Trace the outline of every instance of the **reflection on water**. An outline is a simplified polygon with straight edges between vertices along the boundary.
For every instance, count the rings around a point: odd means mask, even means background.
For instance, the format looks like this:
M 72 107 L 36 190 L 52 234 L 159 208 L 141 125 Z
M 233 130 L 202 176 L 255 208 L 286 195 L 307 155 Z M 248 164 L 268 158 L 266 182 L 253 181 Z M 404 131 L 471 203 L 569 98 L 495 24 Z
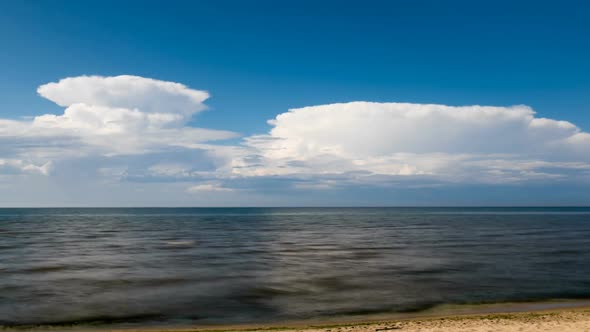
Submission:
M 0 325 L 69 323 L 164 322 L 214 323 L 219 322 L 266 322 L 276 320 L 374 313 L 418 311 L 441 303 L 473 303 L 561 298 L 590 298 L 590 209 L 579 208 L 559 209 L 456 209 L 362 208 L 355 209 L 0 209 Z

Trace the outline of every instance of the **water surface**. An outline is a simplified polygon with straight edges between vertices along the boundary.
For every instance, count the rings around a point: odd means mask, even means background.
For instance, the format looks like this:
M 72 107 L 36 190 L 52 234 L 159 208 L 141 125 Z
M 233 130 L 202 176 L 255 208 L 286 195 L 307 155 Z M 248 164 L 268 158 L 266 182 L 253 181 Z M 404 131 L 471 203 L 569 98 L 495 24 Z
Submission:
M 371 314 L 421 311 L 440 304 L 465 304 L 539 300 L 561 298 L 590 298 L 590 208 L 332 208 L 154 209 L 0 209 L 0 325 L 111 323 L 159 324 L 257 323 L 287 320 Z

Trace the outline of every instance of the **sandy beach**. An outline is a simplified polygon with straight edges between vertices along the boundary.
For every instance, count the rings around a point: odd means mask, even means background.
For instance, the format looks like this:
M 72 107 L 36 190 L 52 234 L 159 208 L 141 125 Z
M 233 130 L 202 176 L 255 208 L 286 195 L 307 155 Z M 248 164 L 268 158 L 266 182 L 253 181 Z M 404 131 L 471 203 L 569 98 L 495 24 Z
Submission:
M 455 316 L 436 318 L 384 322 L 374 324 L 346 326 L 331 328 L 313 328 L 297 330 L 304 332 L 369 332 L 390 331 L 433 332 L 437 331 L 442 332 L 507 332 L 550 331 L 590 331 L 590 310 L 569 311 L 536 313 L 496 314 L 473 316 Z
M 300 325 L 302 324 L 281 326 L 277 325 L 253 326 L 223 326 L 204 328 L 193 328 L 163 329 L 153 328 L 139 329 L 107 330 L 113 332 L 260 332 L 270 331 L 275 332 L 379 332 L 396 331 L 419 332 L 523 332 L 543 331 L 574 332 L 590 331 L 590 306 L 580 308 L 572 308 L 529 312 L 484 314 L 476 315 L 461 315 L 402 319 L 373 322 L 363 322 L 336 324 Z

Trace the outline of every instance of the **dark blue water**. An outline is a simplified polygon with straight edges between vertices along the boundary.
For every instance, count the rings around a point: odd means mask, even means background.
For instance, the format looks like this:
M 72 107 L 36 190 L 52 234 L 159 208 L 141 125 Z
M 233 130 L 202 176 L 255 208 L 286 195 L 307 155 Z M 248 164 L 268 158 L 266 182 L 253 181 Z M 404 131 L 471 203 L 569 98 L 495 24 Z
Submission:
M 419 311 L 443 303 L 462 304 L 566 298 L 590 298 L 590 208 L 435 208 L 221 209 L 0 209 L 0 325 L 92 323 L 104 324 L 133 322 L 138 324 L 259 322 L 365 314 Z

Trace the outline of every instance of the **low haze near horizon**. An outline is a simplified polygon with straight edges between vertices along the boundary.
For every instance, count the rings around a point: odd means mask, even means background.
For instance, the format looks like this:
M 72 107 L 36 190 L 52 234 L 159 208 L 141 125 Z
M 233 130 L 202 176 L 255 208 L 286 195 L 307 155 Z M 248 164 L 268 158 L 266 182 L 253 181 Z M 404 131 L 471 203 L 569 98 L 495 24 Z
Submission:
M 308 1 L 212 1 L 204 2 L 112 1 L 7 1 L 0 3 L 0 58 L 2 99 L 0 121 L 0 206 L 239 206 L 590 205 L 590 68 L 589 5 L 584 2 L 504 1 L 484 2 L 462 1 L 364 2 Z

